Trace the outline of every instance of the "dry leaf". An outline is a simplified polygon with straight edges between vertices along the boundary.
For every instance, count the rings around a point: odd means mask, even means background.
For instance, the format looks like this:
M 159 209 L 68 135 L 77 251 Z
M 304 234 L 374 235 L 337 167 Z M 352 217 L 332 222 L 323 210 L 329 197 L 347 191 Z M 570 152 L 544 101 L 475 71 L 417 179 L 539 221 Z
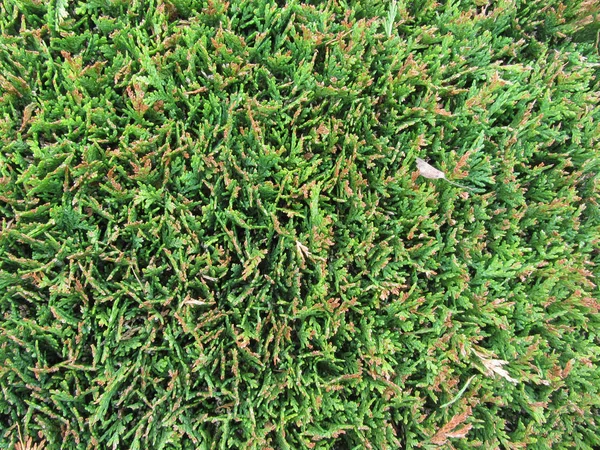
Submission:
M 433 179 L 440 179 L 445 178 L 445 173 L 435 168 L 426 162 L 422 159 L 416 158 L 417 163 L 417 167 L 421 175 L 426 178 Z
M 518 381 L 510 376 L 508 372 L 502 367 L 509 362 L 505 360 L 494 359 L 485 357 L 483 354 L 473 349 L 474 354 L 479 358 L 486 369 L 486 375 L 493 377 L 495 373 L 508 381 L 516 384 Z
M 461 188 L 471 190 L 473 189 L 468 187 L 447 179 L 444 172 L 441 171 L 432 166 L 422 159 L 420 158 L 416 158 L 417 166 L 419 174 L 429 179 L 443 179 L 449 183 Z

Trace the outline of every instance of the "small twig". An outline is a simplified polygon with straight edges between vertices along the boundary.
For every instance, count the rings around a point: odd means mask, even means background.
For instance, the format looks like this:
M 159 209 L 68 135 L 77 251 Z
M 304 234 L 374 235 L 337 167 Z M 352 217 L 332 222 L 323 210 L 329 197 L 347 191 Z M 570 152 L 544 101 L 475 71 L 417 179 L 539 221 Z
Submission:
M 445 408 L 451 405 L 460 399 L 470 384 L 471 382 L 475 377 L 475 374 L 468 379 L 468 380 L 455 397 L 450 401 L 442 405 L 441 404 L 441 408 Z

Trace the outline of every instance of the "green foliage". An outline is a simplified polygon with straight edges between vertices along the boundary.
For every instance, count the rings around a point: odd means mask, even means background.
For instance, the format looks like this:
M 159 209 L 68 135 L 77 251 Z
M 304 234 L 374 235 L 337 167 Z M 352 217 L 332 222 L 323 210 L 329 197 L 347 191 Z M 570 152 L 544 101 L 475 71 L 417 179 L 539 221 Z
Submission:
M 600 446 L 598 300 L 600 213 L 598 205 L 599 59 L 593 40 L 581 39 L 578 2 L 501 0 L 364 2 L 130 1 L 6 0 L 0 6 L 0 444 L 7 448 L 18 441 L 17 424 L 26 436 L 46 438 L 48 448 L 215 449 L 255 448 L 384 449 L 451 446 L 458 448 L 592 448 Z M 474 189 L 468 192 L 443 181 L 417 177 L 415 158 L 428 159 L 451 179 Z

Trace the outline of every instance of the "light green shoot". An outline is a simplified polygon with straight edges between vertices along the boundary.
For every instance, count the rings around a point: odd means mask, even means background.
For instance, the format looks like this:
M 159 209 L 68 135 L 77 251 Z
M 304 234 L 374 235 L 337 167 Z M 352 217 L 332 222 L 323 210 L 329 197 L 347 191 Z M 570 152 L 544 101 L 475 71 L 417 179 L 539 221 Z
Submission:
M 390 4 L 390 8 L 388 12 L 387 20 L 384 22 L 384 26 L 387 37 L 390 38 L 393 30 L 396 17 L 398 11 L 397 2 L 396 0 L 392 0 Z

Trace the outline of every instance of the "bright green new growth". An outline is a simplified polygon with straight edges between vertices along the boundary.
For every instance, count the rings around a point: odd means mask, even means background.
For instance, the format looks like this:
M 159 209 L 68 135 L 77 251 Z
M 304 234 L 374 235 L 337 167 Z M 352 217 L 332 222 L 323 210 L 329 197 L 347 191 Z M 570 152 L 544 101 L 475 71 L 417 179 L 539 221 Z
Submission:
M 385 32 L 387 37 L 390 38 L 392 35 L 394 28 L 396 18 L 398 11 L 397 0 L 392 0 L 389 5 L 389 9 L 387 19 L 384 23 Z
M 600 447 L 598 301 L 600 215 L 598 206 L 599 72 L 594 4 L 563 0 L 500 0 L 312 2 L 160 0 L 138 1 L 3 0 L 0 7 L 0 448 L 10 448 L 19 441 L 67 449 L 229 449 L 590 448 Z M 464 180 L 476 196 L 419 177 L 414 160 L 425 155 L 452 180 Z

